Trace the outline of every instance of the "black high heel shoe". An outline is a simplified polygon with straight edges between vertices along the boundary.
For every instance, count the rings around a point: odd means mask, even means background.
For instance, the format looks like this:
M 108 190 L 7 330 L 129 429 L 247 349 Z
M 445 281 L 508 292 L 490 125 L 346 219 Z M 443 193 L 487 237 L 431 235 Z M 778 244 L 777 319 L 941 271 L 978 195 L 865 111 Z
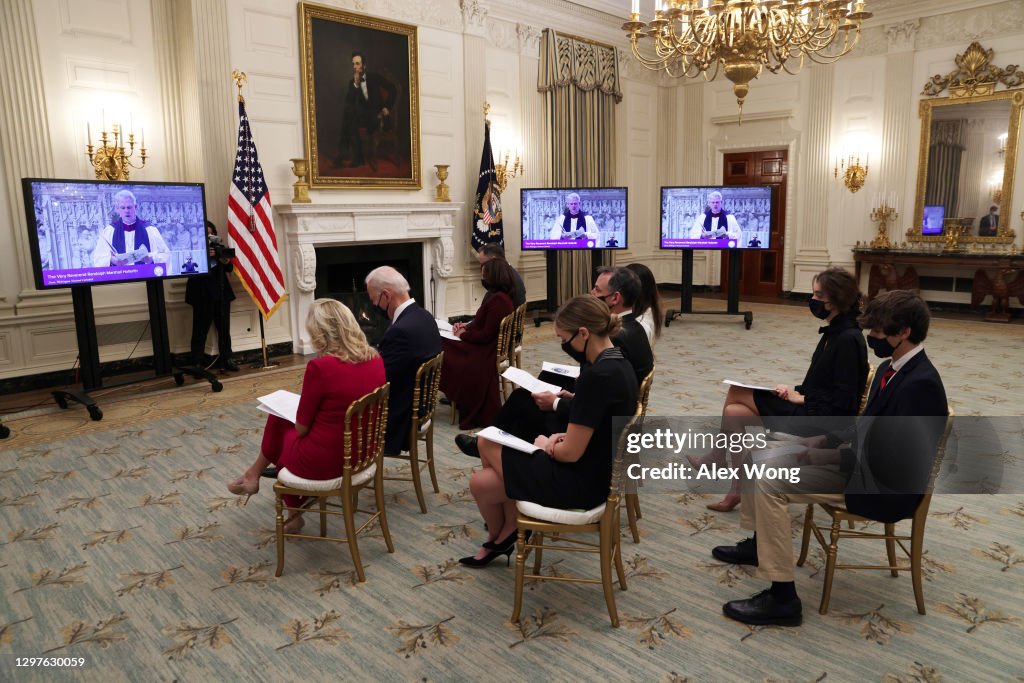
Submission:
M 509 547 L 498 550 L 488 550 L 487 554 L 482 558 L 478 559 L 474 556 L 464 557 L 459 559 L 459 563 L 466 566 L 474 568 L 482 568 L 487 566 L 495 559 L 501 556 L 505 556 L 507 561 L 507 566 L 510 566 L 511 555 L 515 548 L 514 542 Z
M 482 546 L 487 549 L 502 552 L 510 548 L 514 549 L 517 538 L 518 530 L 511 533 L 508 537 L 499 542 L 489 541 L 483 543 Z M 527 530 L 524 535 L 524 541 L 528 541 L 532 534 L 532 530 Z

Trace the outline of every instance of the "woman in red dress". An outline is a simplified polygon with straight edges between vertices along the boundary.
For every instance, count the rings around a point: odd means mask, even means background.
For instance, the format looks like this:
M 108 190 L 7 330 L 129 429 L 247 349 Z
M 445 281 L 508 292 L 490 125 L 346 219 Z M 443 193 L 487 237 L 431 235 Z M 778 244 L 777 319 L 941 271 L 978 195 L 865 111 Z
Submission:
M 254 462 L 242 475 L 227 485 L 230 492 L 237 495 L 253 495 L 259 491 L 260 475 L 265 468 L 272 463 L 302 478 L 322 480 L 342 477 L 344 462 L 342 451 L 345 413 L 352 402 L 382 386 L 386 382 L 383 362 L 376 350 L 370 346 L 351 311 L 341 302 L 331 299 L 316 299 L 311 306 L 305 324 L 312 346 L 321 356 L 308 361 L 305 371 L 295 424 L 273 415 L 268 417 L 259 454 Z M 304 523 L 300 514 L 291 518 L 285 526 L 286 533 L 296 533 Z M 286 496 L 286 505 L 296 506 L 301 502 Z
M 442 349 L 444 353 L 440 388 L 457 409 L 460 417 L 459 429 L 466 430 L 490 425 L 501 406 L 499 383 L 496 366 L 497 339 L 502 318 L 514 312 L 512 297 L 515 286 L 514 274 L 510 265 L 503 258 L 485 262 L 481 267 L 481 281 L 487 292 L 472 321 L 453 325 L 453 332 L 461 341 L 442 339 Z

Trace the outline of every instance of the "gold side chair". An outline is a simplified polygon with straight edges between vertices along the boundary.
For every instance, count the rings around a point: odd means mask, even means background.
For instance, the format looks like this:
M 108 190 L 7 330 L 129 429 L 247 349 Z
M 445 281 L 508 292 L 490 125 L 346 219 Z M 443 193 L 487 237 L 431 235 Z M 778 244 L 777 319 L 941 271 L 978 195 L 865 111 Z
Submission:
M 805 515 L 800 555 L 796 564 L 802 567 L 807 557 L 810 537 L 812 533 L 826 554 L 826 564 L 819 612 L 825 615 L 828 611 L 835 569 L 858 569 L 889 570 L 893 577 L 897 577 L 900 570 L 910 572 L 918 612 L 922 615 L 926 614 L 922 585 L 923 537 L 935 479 L 939 473 L 952 427 L 954 414 L 950 406 L 944 430 L 938 443 L 936 455 L 925 492 L 912 517 L 910 535 L 896 534 L 895 523 L 885 523 L 882 533 L 853 529 L 854 523 L 869 523 L 874 520 L 849 512 L 843 506 L 824 504 L 819 505 L 831 518 L 828 526 L 817 524 L 814 520 L 814 505 L 809 505 Z M 838 544 L 841 538 L 872 539 L 885 541 L 888 564 L 882 565 L 850 564 L 837 562 Z M 896 545 L 909 557 L 909 564 L 900 564 L 897 560 Z M 845 520 L 851 528 L 843 529 L 841 525 Z M 827 542 L 824 536 L 826 529 L 831 537 Z M 909 549 L 903 542 L 910 542 Z
M 522 358 L 524 330 L 527 306 L 525 302 L 515 309 L 514 338 L 512 353 L 510 357 L 510 363 L 515 367 L 522 368 Z
M 640 485 L 641 481 L 631 481 L 626 483 L 625 504 L 628 523 L 634 543 L 640 543 L 640 536 L 638 531 L 637 520 L 643 518 L 639 503 L 639 497 L 636 487 Z M 647 374 L 640 386 L 638 400 L 638 409 L 639 421 L 641 425 L 647 413 L 651 388 L 656 368 L 652 367 L 651 371 Z
M 379 522 L 389 553 L 393 553 L 394 549 L 387 521 L 383 489 L 383 466 L 382 457 L 387 423 L 389 384 L 385 384 L 354 402 L 347 409 L 344 420 L 343 450 L 340 456 L 345 459 L 342 477 L 328 480 L 311 480 L 298 477 L 284 468 L 280 469 L 274 486 L 276 517 L 277 576 L 282 576 L 284 564 L 285 538 L 297 538 L 348 543 L 359 582 L 365 582 L 365 577 L 357 543 L 357 535 L 368 529 L 375 520 Z M 314 504 L 318 504 L 320 523 L 320 536 L 284 532 L 284 511 L 293 513 L 310 511 Z M 344 538 L 327 536 L 327 515 L 342 516 L 346 534 Z M 372 485 L 375 494 L 376 510 L 358 509 L 358 496 L 363 489 Z M 300 507 L 291 507 L 284 504 L 283 495 L 303 496 L 309 499 Z M 369 518 L 357 528 L 355 522 L 355 512 L 370 514 Z M 327 502 L 332 496 L 341 499 L 341 505 Z M 340 512 L 329 508 L 341 508 Z
M 434 462 L 433 445 L 434 414 L 437 403 L 444 354 L 443 352 L 420 365 L 416 374 L 412 400 L 411 423 L 409 437 L 409 449 L 407 454 L 388 455 L 387 457 L 408 461 L 410 465 L 410 477 L 384 476 L 384 480 L 413 482 L 421 513 L 427 512 L 421 480 L 422 467 L 428 468 L 434 493 L 439 492 Z M 419 458 L 419 444 L 422 440 L 425 445 L 426 458 L 421 462 Z
M 504 317 L 500 323 L 496 353 L 496 368 L 500 383 L 501 397 L 502 401 L 506 400 L 511 392 L 511 382 L 502 377 L 502 373 L 512 365 L 515 357 L 515 329 L 517 313 L 514 312 Z
M 638 413 L 630 419 L 620 435 L 614 457 L 609 493 L 606 501 L 597 507 L 586 511 L 576 511 L 545 507 L 531 502 L 517 501 L 518 529 L 514 604 L 511 621 L 518 622 L 521 611 L 525 579 L 547 580 L 602 584 L 612 627 L 619 627 L 619 622 L 612 582 L 613 565 L 619 581 L 620 590 L 627 590 L 625 572 L 621 557 L 620 492 L 624 467 L 623 460 L 627 438 L 639 418 Z M 540 574 L 543 550 L 591 553 L 599 555 L 601 579 Z M 574 538 L 565 538 L 564 534 L 576 534 L 595 533 L 600 537 L 597 543 Z M 525 567 L 527 558 L 531 552 L 535 552 L 532 573 L 527 574 Z M 533 532 L 528 543 L 524 537 L 527 531 Z M 545 535 L 551 536 L 546 545 Z

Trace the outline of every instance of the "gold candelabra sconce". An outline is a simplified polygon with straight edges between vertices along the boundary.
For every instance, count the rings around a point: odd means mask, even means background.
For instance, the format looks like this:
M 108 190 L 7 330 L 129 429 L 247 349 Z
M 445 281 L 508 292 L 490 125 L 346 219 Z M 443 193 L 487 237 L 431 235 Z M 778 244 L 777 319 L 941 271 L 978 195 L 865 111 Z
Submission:
M 500 193 L 504 193 L 508 183 L 524 173 L 525 169 L 518 152 L 510 162 L 510 155 L 507 151 L 503 156 L 499 155 L 502 161 L 495 164 L 495 181 L 498 186 Z
M 305 180 L 308 172 L 308 160 L 304 158 L 292 158 L 292 172 L 297 177 L 297 181 L 293 185 L 293 203 L 311 203 L 311 199 L 309 195 L 310 184 Z
M 943 249 L 943 253 L 953 253 L 963 251 L 963 247 L 960 243 L 960 239 L 964 234 L 967 226 L 955 224 L 951 224 L 944 227 L 945 243 Z
M 856 193 L 863 187 L 869 170 L 868 160 L 867 158 L 862 166 L 859 156 L 851 154 L 845 159 L 840 158 L 835 162 L 834 171 L 834 178 L 838 178 L 841 176 L 844 184 L 851 193 Z
M 895 198 L 894 193 L 889 193 L 888 198 L 884 199 L 879 196 L 876 200 L 876 207 L 872 209 L 870 216 L 871 220 L 878 223 L 877 234 L 870 244 L 872 249 L 885 250 L 892 249 L 892 245 L 888 237 L 888 225 L 896 219 L 899 215 L 895 205 Z
M 1008 133 L 1002 133 L 998 138 L 999 145 L 998 148 L 997 155 L 1001 157 L 1005 156 L 1007 149 Z
M 448 177 L 448 170 L 450 165 L 446 164 L 435 164 L 435 173 L 439 181 L 439 183 L 436 188 L 434 202 L 450 202 L 449 186 L 445 182 Z
M 134 156 L 136 143 L 134 131 L 129 131 L 124 139 L 122 125 L 112 123 L 112 129 L 108 132 L 104 123 L 98 146 L 92 144 L 91 127 L 87 122 L 87 137 L 86 154 L 94 170 L 96 179 L 125 181 L 129 179 L 131 168 L 140 169 L 144 167 L 148 158 L 144 138 L 144 128 L 142 130 L 139 148 L 138 166 L 132 162 Z

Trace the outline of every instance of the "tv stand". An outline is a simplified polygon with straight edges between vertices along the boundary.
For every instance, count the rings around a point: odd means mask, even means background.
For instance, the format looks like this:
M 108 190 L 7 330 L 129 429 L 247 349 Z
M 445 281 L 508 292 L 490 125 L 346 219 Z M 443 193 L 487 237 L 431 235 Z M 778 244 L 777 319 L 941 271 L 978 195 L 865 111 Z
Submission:
M 682 287 L 680 309 L 669 309 L 665 319 L 665 326 L 669 327 L 672 321 L 683 315 L 741 315 L 746 329 L 751 329 L 753 318 L 753 311 L 739 311 L 739 300 L 740 249 L 728 249 L 729 265 L 727 309 L 723 311 L 693 311 L 692 303 L 693 295 L 693 249 L 683 249 L 682 254 Z
M 62 409 L 67 409 L 71 400 L 85 406 L 92 420 L 97 421 L 102 420 L 103 412 L 88 392 L 104 387 L 100 371 L 98 344 L 92 295 L 90 284 L 71 287 L 79 355 L 81 389 L 61 389 L 52 392 L 56 404 Z M 185 373 L 210 382 L 213 393 L 221 391 L 223 386 L 216 376 L 202 368 L 191 366 L 174 366 L 171 359 L 163 284 L 163 280 L 150 280 L 146 282 L 154 363 L 155 377 L 173 376 L 176 384 L 182 386 Z M 125 381 L 108 383 L 108 387 L 122 386 L 143 381 L 138 378 Z

